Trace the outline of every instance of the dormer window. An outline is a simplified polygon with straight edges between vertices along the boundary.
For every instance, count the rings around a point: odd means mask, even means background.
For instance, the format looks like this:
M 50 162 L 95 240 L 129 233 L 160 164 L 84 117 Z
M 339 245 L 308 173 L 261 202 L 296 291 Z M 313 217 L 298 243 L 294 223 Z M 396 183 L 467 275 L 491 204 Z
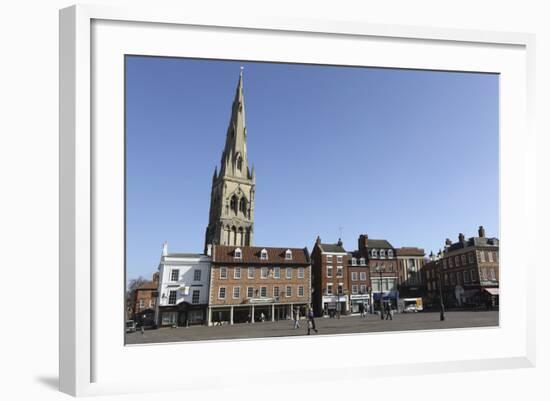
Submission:
M 268 254 L 266 249 L 262 249 L 261 254 L 260 256 L 261 260 L 267 260 L 268 258 Z
M 285 253 L 285 259 L 288 260 L 292 260 L 292 251 L 289 249 L 287 249 Z
M 380 256 L 381 260 L 383 258 L 385 258 L 385 250 L 381 249 L 380 252 Z
M 373 258 L 377 258 L 378 256 L 377 251 L 376 249 L 372 249 L 371 252 L 371 257 Z
M 389 249 L 391 250 L 388 250 L 388 258 L 393 258 L 393 250 Z
M 365 266 L 366 262 L 365 263 L 365 258 L 363 257 L 361 258 L 360 259 L 360 264 L 361 266 Z
M 357 259 L 356 258 L 352 258 L 352 266 L 356 266 L 357 264 Z
M 242 259 L 242 252 L 240 248 L 236 248 L 238 249 L 235 249 L 234 254 L 234 258 L 237 259 Z

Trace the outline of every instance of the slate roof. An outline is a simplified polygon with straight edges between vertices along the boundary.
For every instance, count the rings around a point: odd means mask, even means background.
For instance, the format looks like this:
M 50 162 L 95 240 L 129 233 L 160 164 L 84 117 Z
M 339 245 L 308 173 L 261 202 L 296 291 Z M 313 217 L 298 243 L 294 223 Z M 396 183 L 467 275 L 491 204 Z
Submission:
M 371 249 L 375 248 L 376 249 L 382 248 L 393 249 L 393 246 L 386 240 L 370 239 L 369 237 L 367 244 L 367 248 Z
M 310 265 L 310 259 L 307 248 L 291 248 L 269 247 L 230 246 L 214 245 L 213 250 L 213 263 L 234 263 L 241 264 L 270 265 L 274 264 L 279 265 Z M 235 259 L 234 252 L 239 247 L 242 252 L 242 259 Z M 267 260 L 261 260 L 261 250 L 266 249 L 268 256 Z M 292 251 L 292 259 L 285 259 L 285 254 L 288 249 Z
M 452 251 L 469 247 L 474 246 L 488 246 L 499 247 L 499 241 L 497 238 L 479 237 L 472 237 L 462 242 L 457 242 L 450 245 L 447 251 Z
M 322 243 L 319 245 L 322 252 L 333 253 L 347 253 L 347 252 L 343 247 L 342 245 L 334 244 L 326 244 Z

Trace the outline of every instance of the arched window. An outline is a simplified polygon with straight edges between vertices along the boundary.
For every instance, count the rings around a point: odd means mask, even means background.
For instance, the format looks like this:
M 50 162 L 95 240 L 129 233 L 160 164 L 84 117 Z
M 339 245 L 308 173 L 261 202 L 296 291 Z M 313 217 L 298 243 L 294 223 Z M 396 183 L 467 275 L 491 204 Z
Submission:
M 230 207 L 232 211 L 236 214 L 237 214 L 237 205 L 238 201 L 236 195 L 233 195 L 230 202 Z
M 243 170 L 242 169 L 243 160 L 241 156 L 239 155 L 237 159 L 237 170 L 239 171 Z
M 242 197 L 239 202 L 239 211 L 244 214 L 246 214 L 247 210 L 247 201 L 245 197 Z
M 391 250 L 388 250 L 388 258 L 393 258 L 393 250 L 389 249 Z
M 234 225 L 231 229 L 231 238 L 232 244 L 229 245 L 237 245 L 237 240 L 236 235 L 237 231 L 235 226 Z
M 377 258 L 378 256 L 377 257 L 377 253 L 376 249 L 372 249 L 371 252 L 371 257 L 373 258 Z
M 365 259 L 366 258 L 362 257 L 360 259 L 360 265 L 363 266 L 365 265 Z
M 380 251 L 380 258 L 385 258 L 385 251 L 386 250 L 382 249 Z

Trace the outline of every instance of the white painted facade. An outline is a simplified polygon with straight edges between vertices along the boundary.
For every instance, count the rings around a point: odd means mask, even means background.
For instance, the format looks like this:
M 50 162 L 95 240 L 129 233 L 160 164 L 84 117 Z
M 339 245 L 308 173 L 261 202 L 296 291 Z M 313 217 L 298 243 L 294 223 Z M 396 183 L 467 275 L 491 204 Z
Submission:
M 158 267 L 159 273 L 159 286 L 158 290 L 159 296 L 156 309 L 156 313 L 157 319 L 163 319 L 158 308 L 173 306 L 186 302 L 191 305 L 202 305 L 206 306 L 208 302 L 210 278 L 211 260 L 210 255 L 190 253 L 168 253 L 167 244 L 164 244 L 160 262 Z

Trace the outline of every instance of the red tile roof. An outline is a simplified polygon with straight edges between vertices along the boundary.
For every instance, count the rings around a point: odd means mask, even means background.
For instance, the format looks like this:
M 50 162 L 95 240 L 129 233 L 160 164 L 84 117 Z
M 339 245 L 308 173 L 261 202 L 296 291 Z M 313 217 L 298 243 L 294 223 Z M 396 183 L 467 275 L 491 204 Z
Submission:
M 289 248 L 269 247 L 227 246 L 215 245 L 213 248 L 213 263 L 230 263 L 251 264 L 262 265 L 260 264 L 295 265 L 299 264 L 310 265 L 309 253 L 307 248 Z M 237 248 L 242 250 L 242 259 L 235 259 L 234 255 Z M 261 260 L 261 252 L 264 248 L 267 252 L 268 256 L 267 260 Z M 292 252 L 292 259 L 285 259 L 285 254 L 288 249 Z

